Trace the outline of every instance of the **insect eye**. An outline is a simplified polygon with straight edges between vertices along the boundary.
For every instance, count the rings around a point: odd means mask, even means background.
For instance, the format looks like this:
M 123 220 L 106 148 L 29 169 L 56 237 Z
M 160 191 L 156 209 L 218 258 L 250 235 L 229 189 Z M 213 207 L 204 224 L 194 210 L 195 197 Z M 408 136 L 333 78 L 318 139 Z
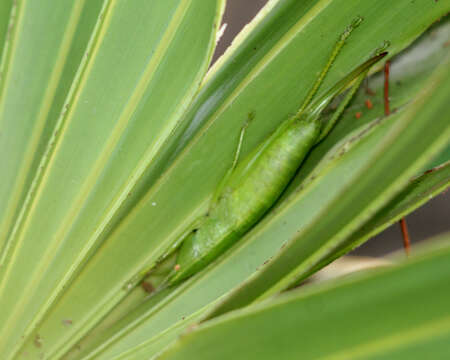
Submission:
M 198 230 L 199 229 L 194 229 L 193 231 L 194 235 Z

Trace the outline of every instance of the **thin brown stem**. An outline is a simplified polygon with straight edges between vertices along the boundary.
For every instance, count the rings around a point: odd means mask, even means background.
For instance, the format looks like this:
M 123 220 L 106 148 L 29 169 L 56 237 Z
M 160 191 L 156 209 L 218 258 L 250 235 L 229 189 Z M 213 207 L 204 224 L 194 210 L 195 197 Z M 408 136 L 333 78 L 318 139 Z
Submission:
M 389 88 L 390 63 L 389 61 L 386 61 L 384 69 L 384 110 L 385 116 L 391 115 L 390 114 Z M 409 256 L 411 246 L 410 242 L 410 238 L 407 225 L 405 218 L 402 218 L 399 223 L 400 224 L 403 240 L 403 245 L 406 255 Z
M 405 218 L 402 218 L 399 223 L 401 228 L 403 239 L 403 244 L 406 255 L 409 256 L 410 252 L 411 245 L 410 240 L 407 224 Z

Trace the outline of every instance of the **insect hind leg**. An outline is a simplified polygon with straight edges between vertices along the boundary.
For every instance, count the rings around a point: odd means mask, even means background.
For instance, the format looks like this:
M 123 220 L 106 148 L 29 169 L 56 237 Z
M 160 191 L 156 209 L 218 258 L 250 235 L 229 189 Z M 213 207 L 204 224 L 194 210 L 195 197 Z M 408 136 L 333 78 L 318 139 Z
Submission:
M 316 80 L 313 86 L 309 92 L 305 100 L 297 113 L 297 116 L 302 113 L 309 104 L 317 92 L 325 77 L 345 43 L 348 37 L 349 37 L 353 30 L 357 28 L 364 19 L 361 17 L 356 17 L 352 22 L 345 30 L 340 36 L 334 47 L 334 48 L 325 66 L 322 70 L 319 76 Z

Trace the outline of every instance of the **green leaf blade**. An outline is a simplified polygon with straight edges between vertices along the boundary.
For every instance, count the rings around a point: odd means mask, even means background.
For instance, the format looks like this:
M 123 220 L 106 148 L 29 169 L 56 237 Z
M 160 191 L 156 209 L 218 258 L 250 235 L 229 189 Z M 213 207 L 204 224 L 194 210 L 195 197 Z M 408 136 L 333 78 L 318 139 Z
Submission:
M 450 274 L 448 264 L 450 253 L 447 235 L 445 244 L 433 251 L 399 266 L 370 272 L 366 275 L 351 276 L 336 283 L 325 283 L 319 286 L 308 286 L 267 302 L 240 310 L 204 323 L 178 340 L 160 359 L 228 359 L 232 357 L 238 359 L 291 359 L 295 358 L 322 359 L 365 359 L 410 358 L 414 354 L 449 354 L 448 340 L 450 335 L 450 313 L 447 306 L 450 298 L 449 288 L 445 285 Z M 429 353 L 430 345 L 439 346 Z
M 271 232 L 287 231 L 288 245 L 256 275 L 237 291 L 216 310 L 215 315 L 246 305 L 259 298 L 264 298 L 284 289 L 308 275 L 313 268 L 325 258 L 332 255 L 352 232 L 373 216 L 376 211 L 397 193 L 399 188 L 425 164 L 448 140 L 448 122 L 444 121 L 438 126 L 435 120 L 448 103 L 448 94 L 439 90 L 450 87 L 450 75 L 445 60 L 412 104 L 407 108 L 388 118 L 369 135 L 362 139 L 341 158 L 341 164 L 332 167 L 326 177 L 319 176 L 302 197 L 301 190 L 297 199 L 282 217 L 278 219 L 274 218 L 274 223 L 263 236 L 269 237 Z M 321 199 L 327 199 L 325 208 L 314 206 Z M 428 135 L 430 143 L 426 145 L 418 140 L 424 140 Z M 315 207 L 318 214 L 310 214 Z M 310 222 L 303 223 L 310 216 Z M 433 145 L 438 149 L 433 152 Z M 425 106 L 427 98 L 429 103 Z M 389 157 L 384 156 L 389 152 Z
M 2 59 L 2 70 L 0 114 L 0 125 L 3 135 L 0 143 L 2 152 L 1 160 L 6 175 L 3 179 L 0 197 L 1 238 L 0 243 L 3 248 L 7 239 L 33 177 L 50 136 L 50 130 L 56 122 L 57 115 L 48 116 L 56 96 L 56 90 L 66 75 L 64 71 L 71 50 L 73 55 L 82 54 L 82 50 L 71 48 L 72 41 L 77 31 L 82 14 L 96 8 L 97 0 L 85 6 L 83 1 L 75 3 L 71 1 L 55 5 L 49 1 L 38 5 L 34 3 L 28 4 L 22 1 L 15 4 L 9 32 L 8 45 Z M 87 42 L 89 33 L 80 40 Z M 42 90 L 42 84 L 47 84 L 46 89 Z M 47 32 L 52 36 L 40 36 Z M 53 13 L 53 18 L 48 16 L 49 11 Z
M 306 41 L 313 48 L 321 41 L 319 26 L 330 22 L 331 14 L 336 12 L 337 7 L 343 6 L 344 12 L 349 10 L 339 1 L 319 11 L 309 9 L 305 19 L 298 21 L 302 30 L 293 30 L 283 46 L 276 43 L 257 64 L 254 72 L 241 75 L 241 81 L 217 104 L 210 109 L 200 101 L 198 112 L 194 111 L 193 118 L 205 127 L 187 133 L 187 142 L 159 182 L 148 192 L 131 216 L 127 217 L 122 227 L 110 238 L 111 246 L 125 248 L 125 238 L 152 238 L 155 242 L 144 249 L 136 249 L 134 269 L 129 268 L 129 279 L 133 279 L 139 268 L 149 266 L 191 221 L 206 208 L 209 197 L 222 173 L 230 163 L 240 126 L 247 118 L 249 111 L 255 110 L 256 118 L 249 130 L 244 147 L 244 153 L 260 142 L 284 117 L 279 115 L 289 112 L 289 106 L 295 109 L 298 105 L 301 92 L 307 93 L 308 85 L 301 87 L 298 82 L 303 76 L 311 76 L 311 83 L 320 66 L 308 58 L 300 57 L 301 41 Z M 159 304 L 143 304 L 140 308 L 140 315 L 129 319 L 133 326 L 119 333 L 121 338 L 101 355 L 106 359 L 121 354 L 134 357 L 133 348 L 138 349 L 143 354 L 147 345 L 154 351 L 158 351 L 152 346 L 160 340 L 159 332 L 183 322 L 183 317 L 210 309 L 214 301 L 249 277 L 272 256 L 278 252 L 284 239 L 292 238 L 299 228 L 297 208 L 291 215 L 290 224 L 292 232 L 282 232 L 284 219 L 279 219 L 278 227 L 267 233 L 263 241 L 260 237 L 269 227 L 250 240 L 246 238 L 209 268 L 174 291 Z M 345 71 L 360 62 L 362 53 L 369 53 L 386 38 L 393 41 L 393 53 L 407 45 L 427 26 L 425 19 L 439 9 L 420 3 L 421 11 L 430 11 L 427 16 L 420 20 L 411 16 L 402 24 L 403 16 L 413 10 L 410 3 L 405 2 L 403 11 L 395 11 L 401 18 L 388 18 L 393 22 L 381 29 L 372 23 L 375 36 L 368 41 L 352 43 L 356 48 L 347 45 L 344 51 L 351 51 L 353 55 L 348 57 L 345 67 L 336 66 L 339 70 L 331 78 L 330 83 L 340 77 Z M 103 260 L 89 269 L 89 276 L 107 268 L 107 256 L 103 253 Z M 351 16 L 348 14 L 335 22 L 333 33 L 338 34 L 346 25 Z M 202 92 L 205 101 L 215 99 L 224 89 L 212 89 L 211 98 L 206 95 L 208 83 L 203 87 Z M 408 36 L 404 37 L 392 30 L 397 26 L 403 29 L 406 23 L 413 29 L 406 31 Z M 372 9 L 371 4 L 367 3 L 361 12 L 367 22 Z M 219 112 L 211 118 L 215 121 L 202 123 L 201 115 Z M 290 15 L 304 13 L 292 2 Z M 179 201 L 183 203 L 183 213 L 177 211 L 182 208 L 173 197 L 174 192 L 180 194 Z M 152 203 L 170 205 L 166 208 L 153 208 Z M 326 60 L 329 48 L 317 57 Z M 207 149 L 218 149 L 218 143 L 221 151 L 213 154 Z M 285 20 L 285 7 L 278 21 Z M 365 155 L 359 159 L 361 165 L 366 161 Z M 388 132 L 389 127 L 385 127 L 380 137 Z M 237 136 L 223 137 L 232 131 Z M 266 98 L 269 85 L 271 98 Z M 285 83 L 286 88 L 278 87 L 279 83 Z M 399 37 L 395 39 L 389 38 L 393 33 Z M 290 260 L 293 264 L 296 260 L 294 254 Z M 331 180 L 323 189 L 330 188 Z M 409 21 L 413 18 L 418 22 L 413 24 Z M 149 218 L 154 220 L 153 224 L 147 223 Z M 288 22 L 292 27 L 297 23 Z M 347 169 L 341 169 L 344 175 Z M 185 326 L 190 322 L 186 319 Z
M 366 30 L 356 34 L 344 49 L 326 83 L 324 90 L 367 57 L 384 39 L 392 40 L 391 55 L 404 48 L 434 20 L 449 10 L 443 2 L 416 1 L 380 2 L 338 0 L 297 2 L 293 0 L 269 3 L 270 16 L 261 20 L 261 26 L 244 41 L 241 59 L 230 54 L 212 70 L 197 99 L 183 116 L 189 101 L 197 89 L 212 48 L 214 30 L 217 26 L 220 3 L 175 0 L 168 2 L 142 2 L 130 6 L 117 1 L 110 1 L 112 12 L 103 18 L 96 45 L 90 50 L 66 115 L 61 121 L 61 131 L 42 174 L 42 180 L 20 227 L 18 246 L 8 264 L 9 270 L 26 266 L 1 284 L 17 299 L 20 289 L 25 288 L 23 296 L 18 303 L 2 298 L 10 324 L 16 315 L 20 320 L 15 329 L 7 329 L 17 338 L 26 328 L 26 335 L 39 323 L 20 352 L 59 358 L 91 329 L 125 298 L 147 270 L 197 215 L 203 212 L 218 181 L 229 166 L 241 125 L 252 110 L 257 115 L 244 145 L 244 154 L 250 151 L 290 113 L 295 111 L 313 81 L 335 40 L 355 15 L 364 15 Z M 97 358 L 132 357 L 135 348 L 141 356 L 155 354 L 192 320 L 213 306 L 215 301 L 255 273 L 299 229 L 295 222 L 295 201 L 291 201 L 292 209 L 289 229 L 283 227 L 284 217 L 263 224 L 255 237 L 251 234 L 209 268 L 156 302 L 143 303 L 116 323 L 110 342 L 86 351 Z M 175 48 L 156 46 L 155 54 L 149 55 L 151 36 L 158 33 L 154 27 L 167 20 L 169 11 L 152 22 L 150 6 L 173 6 L 196 6 L 185 26 L 167 21 L 169 29 L 163 33 L 174 40 Z M 180 57 L 186 62 L 194 46 L 198 46 L 199 36 L 207 40 L 197 70 L 187 75 L 180 65 Z M 378 135 L 357 160 L 360 171 L 370 154 L 370 146 L 394 129 L 393 121 L 377 127 Z M 318 190 L 315 195 L 318 204 L 311 209 L 316 215 L 335 200 L 322 199 Z M 439 147 L 441 139 L 438 135 L 434 142 L 427 138 L 431 147 Z M 203 6 L 208 7 L 208 23 L 200 13 Z M 397 190 L 406 183 L 406 174 L 402 173 Z M 43 348 L 36 348 L 35 338 L 43 338 Z M 416 161 L 405 159 L 404 164 L 416 167 Z M 361 223 L 346 219 L 353 229 Z M 394 194 L 393 190 L 381 200 L 386 201 Z M 65 319 L 70 319 L 70 327 L 63 324 Z M 327 180 L 332 185 L 339 176 Z M 339 233 L 340 241 L 349 234 Z M 338 194 L 344 187 L 332 188 Z M 167 75 L 174 70 L 181 76 Z M 184 83 L 178 83 L 179 78 L 189 79 Z M 288 265 L 294 265 L 294 253 Z M 182 124 L 171 133 L 179 120 Z M 169 70 L 157 72 L 166 65 Z M 54 217 L 47 220 L 47 211 Z M 313 224 L 309 217 L 305 225 Z
M 14 1 L 12 0 L 6 0 L 1 2 L 0 7 L 0 56 L 6 44 L 6 41 L 8 32 L 8 28 L 10 21 L 11 16 L 11 12 L 13 5 Z
M 21 333 L 24 327 L 28 331 L 42 320 L 50 306 L 101 243 L 112 226 L 113 218 L 133 206 L 132 192 L 138 184 L 152 159 L 177 122 L 196 91 L 210 60 L 215 41 L 214 35 L 222 9 L 222 1 L 198 2 L 187 0 L 173 0 L 165 2 L 140 1 L 131 3 L 116 1 L 106 2 L 84 64 L 80 71 L 78 81 L 72 88 L 66 111 L 58 126 L 55 144 L 49 155 L 35 196 L 31 198 L 29 211 L 21 224 L 14 255 L 8 264 L 8 269 L 19 267 L 34 275 L 26 280 L 20 274 L 6 273 L 2 293 L 18 291 L 20 283 L 32 282 L 34 287 L 28 287 L 20 302 L 11 301 L 16 297 L 0 299 L 9 310 L 5 315 L 10 323 L 16 314 L 22 312 L 21 322 L 9 330 L 13 337 Z M 74 343 L 76 331 L 85 331 L 77 317 L 77 303 L 71 302 L 71 309 L 56 320 L 49 331 L 43 330 L 29 336 L 21 352 L 58 357 L 65 340 Z M 74 325 L 61 332 L 62 321 L 69 317 Z M 34 340 L 38 336 L 46 340 L 41 348 L 36 348 Z M 36 233 L 42 242 L 33 242 Z M 46 212 L 52 212 L 52 220 L 45 216 Z M 96 318 L 102 315 L 88 311 Z M 93 282 L 87 294 L 92 293 Z M 185 66 L 179 66 L 181 58 Z M 80 308 L 84 314 L 87 308 Z

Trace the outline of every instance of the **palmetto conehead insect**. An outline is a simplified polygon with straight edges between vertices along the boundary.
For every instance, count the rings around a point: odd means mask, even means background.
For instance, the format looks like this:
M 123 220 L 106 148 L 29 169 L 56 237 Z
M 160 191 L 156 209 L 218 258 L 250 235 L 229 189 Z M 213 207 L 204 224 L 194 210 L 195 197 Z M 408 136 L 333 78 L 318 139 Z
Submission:
M 323 139 L 333 127 L 347 104 L 372 66 L 388 54 L 379 49 L 374 56 L 359 66 L 338 82 L 320 98 L 313 98 L 333 62 L 352 31 L 361 23 L 362 18 L 358 17 L 352 23 L 340 36 L 325 67 L 319 76 L 303 104 L 295 115 L 283 122 L 278 129 L 245 158 L 239 162 L 239 154 L 245 131 L 245 124 L 241 132 L 233 165 L 217 190 L 211 202 L 208 213 L 198 220 L 196 228 L 180 241 L 175 266 L 162 286 L 177 284 L 201 270 L 231 246 L 257 222 L 277 200 L 292 178 L 313 146 Z M 334 98 L 345 90 L 353 81 L 354 84 L 331 119 L 325 122 L 319 118 L 323 110 Z

